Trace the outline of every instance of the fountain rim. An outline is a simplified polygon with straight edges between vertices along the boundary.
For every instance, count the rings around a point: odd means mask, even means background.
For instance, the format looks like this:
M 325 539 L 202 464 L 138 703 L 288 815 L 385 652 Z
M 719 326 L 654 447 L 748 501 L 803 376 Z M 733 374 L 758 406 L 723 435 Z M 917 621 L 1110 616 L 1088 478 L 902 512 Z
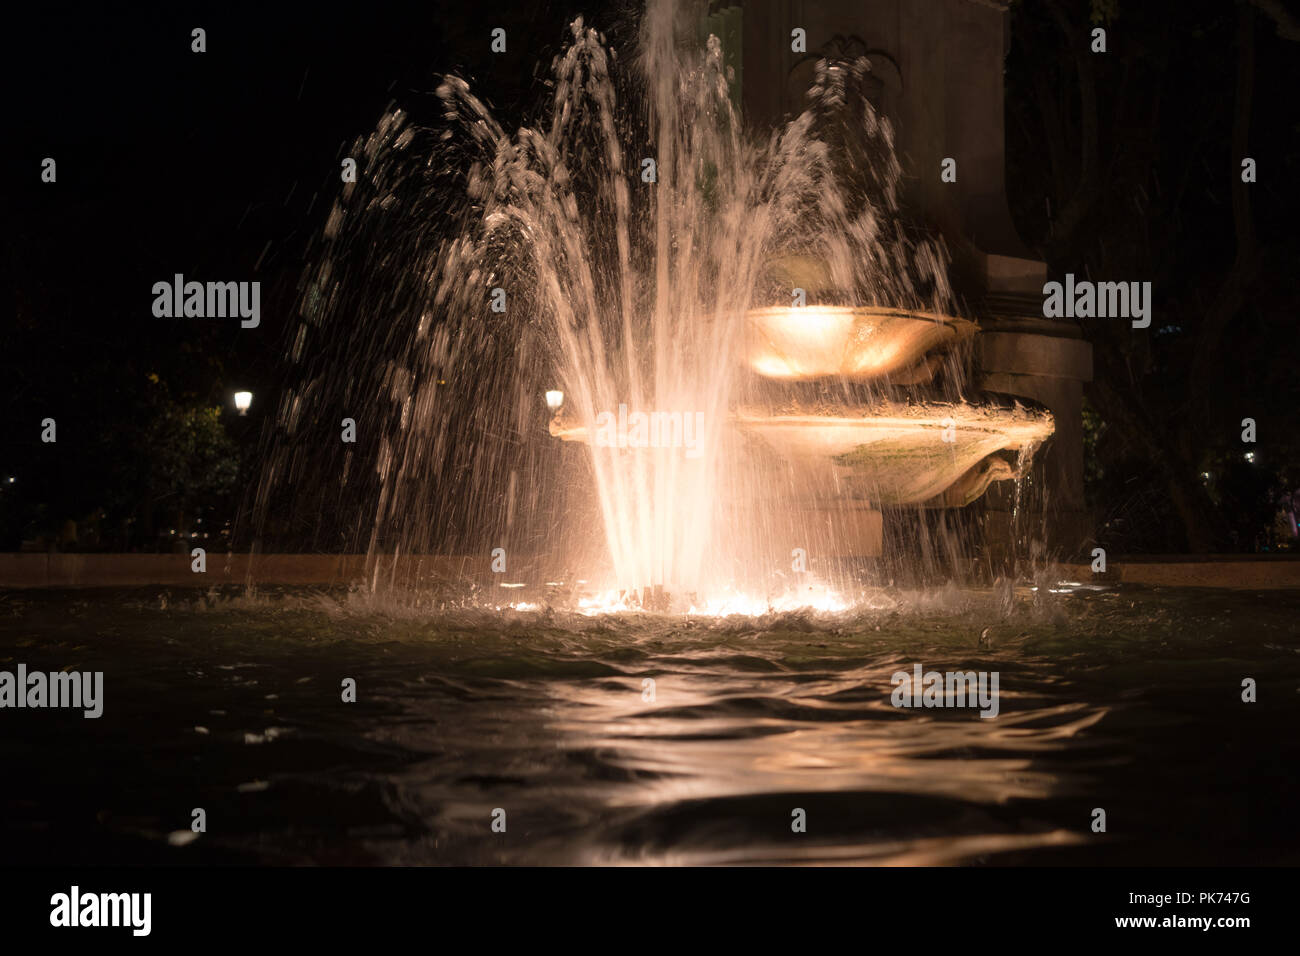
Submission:
M 936 403 L 897 408 L 890 405 L 886 410 L 896 414 L 823 415 L 813 411 L 802 413 L 764 414 L 761 408 L 743 406 L 730 411 L 726 417 L 726 425 L 742 430 L 755 431 L 776 427 L 830 428 L 850 430 L 885 431 L 892 429 L 945 428 L 944 419 L 964 410 L 992 411 L 984 406 Z M 997 409 L 1012 418 L 984 424 L 977 420 L 953 420 L 953 426 L 959 433 L 979 433 L 1010 439 L 1003 447 L 1016 449 L 1022 444 L 1043 441 L 1055 432 L 1055 419 L 1051 413 L 1017 406 L 1012 409 Z M 566 441 L 590 443 L 586 425 L 561 422 L 558 415 L 550 423 L 549 432 L 554 437 Z M 864 412 L 881 406 L 861 406 Z
M 842 315 L 855 318 L 867 316 L 886 318 L 900 318 L 918 321 L 926 321 L 949 327 L 960 333 L 974 334 L 980 328 L 974 320 L 959 316 L 925 310 L 915 310 L 892 306 L 866 306 L 819 304 L 801 306 L 768 306 L 750 309 L 745 312 L 745 317 L 750 320 L 769 317 L 787 318 L 793 314 L 804 312 L 822 315 Z
M 728 423 L 743 430 L 761 431 L 770 428 L 807 428 L 855 430 L 882 432 L 892 429 L 945 428 L 944 418 L 953 417 L 952 427 L 959 433 L 976 433 L 1010 439 L 1004 447 L 1017 448 L 1020 444 L 1042 441 L 1055 433 L 1055 421 L 1050 412 L 1035 412 L 1022 408 L 1004 411 L 1013 416 L 1010 420 L 991 421 L 986 424 L 976 420 L 961 421 L 952 415 L 954 411 L 981 409 L 981 406 L 945 405 L 927 405 L 918 407 L 929 412 L 915 415 L 821 415 L 815 412 L 763 415 L 759 409 L 746 408 L 738 409 L 728 416 Z

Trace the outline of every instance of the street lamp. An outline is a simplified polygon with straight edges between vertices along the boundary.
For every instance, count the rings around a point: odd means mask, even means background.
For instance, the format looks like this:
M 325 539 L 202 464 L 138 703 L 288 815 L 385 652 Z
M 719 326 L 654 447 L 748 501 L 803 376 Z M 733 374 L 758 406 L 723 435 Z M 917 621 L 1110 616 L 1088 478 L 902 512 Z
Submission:
M 545 394 L 547 408 L 553 412 L 558 411 L 563 404 L 564 398 L 563 392 L 559 390 L 548 390 Z
M 234 394 L 234 402 L 240 416 L 245 416 L 251 404 L 253 394 L 249 391 L 239 391 Z

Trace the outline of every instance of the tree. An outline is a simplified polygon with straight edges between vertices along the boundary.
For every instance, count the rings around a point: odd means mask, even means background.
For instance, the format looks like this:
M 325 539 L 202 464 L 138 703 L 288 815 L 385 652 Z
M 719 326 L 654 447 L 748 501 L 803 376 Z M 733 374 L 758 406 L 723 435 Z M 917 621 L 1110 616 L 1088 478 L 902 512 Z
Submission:
M 1289 277 L 1296 257 L 1283 185 L 1298 173 L 1293 129 L 1279 122 L 1281 103 L 1257 101 L 1259 25 L 1256 4 L 1191 2 L 1172 9 L 1163 5 L 1047 0 L 1013 7 L 1013 53 L 1008 62 L 1009 181 L 1017 222 L 1056 275 L 1071 272 L 1101 281 L 1152 280 L 1158 316 L 1146 331 L 1112 319 L 1079 320 L 1094 348 L 1094 378 L 1085 395 L 1108 433 L 1099 446 L 1125 467 L 1107 467 L 1103 507 L 1116 506 L 1132 477 L 1158 484 L 1182 540 L 1150 541 L 1151 546 L 1206 551 L 1230 545 L 1233 521 L 1200 475 L 1225 455 L 1241 456 L 1240 418 L 1268 419 L 1273 445 L 1258 461 L 1280 475 L 1296 457 L 1288 419 L 1297 403 L 1294 383 L 1280 395 L 1259 385 L 1289 379 L 1276 373 L 1289 361 L 1297 292 Z M 1265 55 L 1269 93 L 1295 87 L 1294 49 L 1286 49 L 1291 25 L 1281 17 Z M 1244 183 L 1240 161 L 1249 155 L 1268 156 L 1269 183 Z M 1091 31 L 1100 22 L 1109 29 L 1107 53 L 1091 52 Z M 1256 208 L 1263 197 L 1270 203 L 1263 241 Z

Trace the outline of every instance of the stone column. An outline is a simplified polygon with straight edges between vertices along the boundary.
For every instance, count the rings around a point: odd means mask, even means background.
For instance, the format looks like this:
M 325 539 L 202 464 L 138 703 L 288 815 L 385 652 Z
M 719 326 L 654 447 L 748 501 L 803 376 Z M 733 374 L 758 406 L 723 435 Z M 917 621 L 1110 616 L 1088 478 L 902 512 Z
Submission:
M 1092 522 L 1084 500 L 1082 401 L 1083 384 L 1092 378 L 1092 349 L 1075 323 L 1041 317 L 1042 287 L 1046 279 L 1046 264 L 1036 261 L 989 254 L 984 261 L 985 292 L 980 307 L 980 331 L 976 343 L 982 390 L 1029 399 L 1050 409 L 1055 419 L 1055 432 L 1034 467 L 1047 488 L 1044 521 L 1047 544 L 1065 556 L 1075 555 L 1092 534 Z M 1013 502 L 1005 486 L 989 496 L 988 505 L 994 536 L 998 525 L 1008 525 Z

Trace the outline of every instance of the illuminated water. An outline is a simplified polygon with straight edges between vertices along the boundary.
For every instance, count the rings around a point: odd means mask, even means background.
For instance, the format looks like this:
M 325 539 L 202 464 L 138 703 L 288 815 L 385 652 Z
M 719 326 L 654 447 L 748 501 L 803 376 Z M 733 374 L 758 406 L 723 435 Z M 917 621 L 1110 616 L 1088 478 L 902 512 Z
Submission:
M 1030 414 L 973 408 L 964 389 L 972 324 L 956 318 L 945 249 L 930 230 L 905 222 L 892 130 L 862 92 L 871 66 L 864 60 L 820 63 L 805 111 L 772 134 L 745 128 L 721 43 L 695 35 L 694 5 L 651 0 L 639 22 L 639 41 L 630 61 L 621 60 L 595 27 L 575 18 L 569 43 L 550 68 L 551 97 L 515 130 L 458 77 L 445 77 L 436 87 L 436 120 L 394 109 L 349 150 L 359 161 L 359 180 L 343 187 L 303 281 L 302 320 L 289 352 L 297 371 L 277 416 L 253 518 L 258 532 L 331 524 L 307 541 L 311 549 L 364 551 L 374 559 L 408 553 L 546 554 L 556 577 L 588 578 L 614 589 L 666 588 L 674 594 L 716 595 L 787 569 L 794 547 L 819 560 L 848 550 L 820 522 L 791 515 L 844 508 L 912 506 L 943 491 L 993 455 L 968 492 L 1013 475 L 1003 452 L 1028 455 L 1051 430 L 1050 416 L 1034 414 L 1032 443 L 1000 432 L 1024 428 Z M 893 441 L 883 466 L 864 442 L 838 469 L 831 458 L 786 463 L 771 430 L 752 443 L 753 419 L 775 418 L 794 399 L 824 404 L 820 417 L 864 420 L 894 414 L 886 399 L 928 414 L 911 446 Z M 685 416 L 701 424 L 689 452 L 681 447 L 603 447 L 591 440 L 601 417 L 622 410 Z M 564 436 L 586 438 L 585 456 L 567 456 L 547 442 L 545 392 L 563 393 Z M 937 426 L 947 418 L 978 421 L 979 436 L 955 454 Z M 342 444 L 336 435 L 343 416 L 356 423 L 358 442 Z M 820 363 L 828 346 L 845 353 Z
M 1063 588 L 880 594 L 854 613 L 711 619 L 467 611 L 426 614 L 370 607 L 364 595 L 301 593 L 197 602 L 195 593 L 123 592 L 7 593 L 0 601 L 0 666 L 105 671 L 106 707 L 99 721 L 56 712 L 6 711 L 0 755 L 4 776 L 0 862 L 553 863 L 1300 863 L 1295 765 L 1300 757 L 1300 593 L 1236 594 L 1169 590 Z M 999 670 L 1002 712 L 994 721 L 951 710 L 901 711 L 889 705 L 890 674 L 917 662 L 927 668 Z M 207 810 L 208 832 L 187 846 L 170 845 L 168 834 L 187 831 L 193 807 Z M 1259 703 L 1240 702 L 1240 681 L 1248 675 L 1259 681 Z M 1089 832 L 1092 808 L 1107 809 L 1108 834 Z M 344 677 L 358 681 L 358 703 L 339 702 Z M 790 832 L 791 809 L 807 811 L 808 833 Z M 506 834 L 489 829 L 494 808 L 507 810 Z M 646 677 L 656 680 L 654 702 L 641 699 Z

